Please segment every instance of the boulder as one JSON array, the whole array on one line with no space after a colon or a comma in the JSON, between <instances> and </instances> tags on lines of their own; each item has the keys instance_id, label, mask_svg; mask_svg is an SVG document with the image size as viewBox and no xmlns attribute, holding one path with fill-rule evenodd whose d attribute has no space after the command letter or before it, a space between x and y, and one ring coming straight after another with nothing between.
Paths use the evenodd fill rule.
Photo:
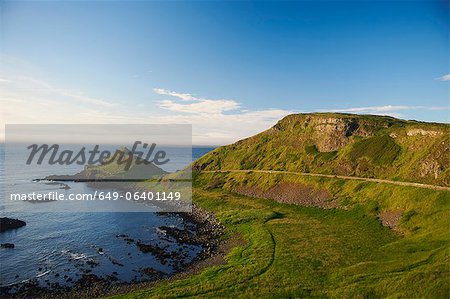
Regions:
<instances>
[{"instance_id":1,"label":"boulder","mask_svg":"<svg viewBox=\"0 0 450 299\"><path fill-rule=\"evenodd\" d=\"M14 219L3 217L1 218L0 219L0 232L2 232L13 229L16 229L26 225L27 224L23 221L18 219Z\"/></svg>"},{"instance_id":2,"label":"boulder","mask_svg":"<svg viewBox=\"0 0 450 299\"><path fill-rule=\"evenodd\" d=\"M14 244L10 243L2 243L1 245L0 243L0 247L3 248L14 248L15 246Z\"/></svg>"}]
</instances>

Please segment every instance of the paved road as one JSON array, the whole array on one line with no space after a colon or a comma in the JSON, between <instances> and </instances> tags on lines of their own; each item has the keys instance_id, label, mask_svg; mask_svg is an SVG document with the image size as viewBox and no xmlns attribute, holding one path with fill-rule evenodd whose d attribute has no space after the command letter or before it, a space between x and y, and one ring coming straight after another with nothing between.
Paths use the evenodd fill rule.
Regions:
<instances>
[{"instance_id":1,"label":"paved road","mask_svg":"<svg viewBox=\"0 0 450 299\"><path fill-rule=\"evenodd\" d=\"M318 177L335 178L353 180L367 181L368 182L384 183L403 186L407 186L437 190L443 190L450 191L450 187L424 184L420 183L399 181L395 181L383 179L368 178L351 176L333 175L310 173L297 172L287 171L263 170L216 170L212 171L201 171L207 173L230 172L239 173L251 173L249 172L260 173L289 174L307 176Z\"/></svg>"}]
</instances>

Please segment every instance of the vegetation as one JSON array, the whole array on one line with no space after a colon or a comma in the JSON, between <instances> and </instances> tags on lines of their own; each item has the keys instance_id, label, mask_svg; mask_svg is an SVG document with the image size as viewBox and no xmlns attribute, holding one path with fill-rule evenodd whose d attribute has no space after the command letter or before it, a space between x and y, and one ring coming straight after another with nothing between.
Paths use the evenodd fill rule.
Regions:
<instances>
[{"instance_id":1,"label":"vegetation","mask_svg":"<svg viewBox=\"0 0 450 299\"><path fill-rule=\"evenodd\" d=\"M290 115L269 130L231 145L219 148L193 163L194 202L213 212L228 229L224 239L241 237L245 244L237 246L225 257L226 263L205 269L198 274L174 281L160 281L152 288L117 296L123 298L172 297L249 297L412 298L448 298L450 293L450 247L449 228L450 192L406 186L324 177L304 176L286 173L240 172L202 172L202 170L220 170L259 169L361 176L413 181L450 186L450 148L449 125L404 121L389 117L328 114ZM309 207L278 202L274 200L244 196L240 190L259 190L268 194L280 186L295 186L316 204L326 196L332 199L336 208ZM398 215L399 218L383 220L386 215Z\"/></svg>"},{"instance_id":2,"label":"vegetation","mask_svg":"<svg viewBox=\"0 0 450 299\"><path fill-rule=\"evenodd\" d=\"M380 297L403 298L449 298L449 245L448 230L450 223L448 215L449 207L448 192L382 184L277 174L209 173L196 176L194 194L195 202L214 212L227 228L228 236L237 234L245 240L245 245L234 248L226 257L226 264L209 268L196 275L177 281L161 281L153 288L116 296L122 298L170 297L176 296L185 297L341 297L376 298ZM339 200L342 207L338 209L309 208L278 203L271 200L250 198L231 192L230 188L242 182L264 188L284 180L319 187L326 186ZM376 216L381 210L404 210L400 225L401 233L395 232L381 225ZM209 182L217 182L213 187Z\"/></svg>"},{"instance_id":3,"label":"vegetation","mask_svg":"<svg viewBox=\"0 0 450 299\"><path fill-rule=\"evenodd\" d=\"M402 148L394 141L394 139L386 135L382 135L380 136L376 136L361 140L354 143L351 149L350 156L353 162L360 158L365 157L367 158L376 165L388 165L394 162L398 156Z\"/></svg>"},{"instance_id":4,"label":"vegetation","mask_svg":"<svg viewBox=\"0 0 450 299\"><path fill-rule=\"evenodd\" d=\"M287 116L270 129L257 135L217 149L195 162L194 168L206 170L223 169L257 169L278 170L382 178L450 186L450 125L401 120L389 117L327 113L318 114L299 114Z\"/></svg>"}]
</instances>

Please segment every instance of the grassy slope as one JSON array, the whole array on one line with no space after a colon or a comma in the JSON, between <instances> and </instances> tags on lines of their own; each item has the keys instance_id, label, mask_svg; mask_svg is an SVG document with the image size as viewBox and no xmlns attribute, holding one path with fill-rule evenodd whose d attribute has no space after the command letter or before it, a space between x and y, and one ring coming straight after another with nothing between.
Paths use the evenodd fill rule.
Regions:
<instances>
[{"instance_id":1,"label":"grassy slope","mask_svg":"<svg viewBox=\"0 0 450 299\"><path fill-rule=\"evenodd\" d=\"M304 178L296 176L259 174L203 174L196 177L194 199L201 205L215 212L218 218L227 226L229 234L237 232L248 242L245 246L236 248L227 256L227 264L207 269L201 273L179 281L158 283L154 288L119 296L125 298L168 297L179 296L214 297L284 297L288 296L303 297L397 297L415 298L420 297L447 298L449 293L449 245L448 230L450 226L448 192L372 183L319 178ZM227 188L244 180L262 187L268 187L282 180L305 183L315 186L326 186L347 209L333 209L327 210L282 204L269 200L249 198L229 192ZM377 211L400 209L405 211L400 228L406 235L401 236L380 225L374 216ZM224 181L223 189L211 189L207 187L210 181Z\"/></svg>"},{"instance_id":2,"label":"grassy slope","mask_svg":"<svg viewBox=\"0 0 450 299\"><path fill-rule=\"evenodd\" d=\"M227 264L206 269L201 273L178 281L158 283L151 289L134 292L117 297L130 298L189 296L200 297L341 297L374 298L380 297L401 298L449 298L450 292L449 192L377 183L281 174L249 173L203 173L194 176L194 201L215 213L228 229L228 234L239 233L246 241L246 245L236 248L226 257ZM279 122L274 128L232 145L220 148L206 155L193 164L196 169L264 169L353 175L415 181L427 183L449 185L449 125L408 122L385 117L343 115L339 114L292 115ZM235 187L244 184L265 190L281 182L295 182L309 185L315 188L326 188L344 209L321 209L282 204L269 200L251 198L232 193ZM357 123L359 131L348 137L337 136L339 132L316 129L323 119L338 118ZM398 234L381 225L376 216L380 211L403 211L399 228L404 234ZM421 177L420 170L424 163L437 163L442 170L436 178L432 172ZM320 151L327 142L334 142L334 134L343 143L336 150ZM408 136L408 132L417 129L444 133L432 136L419 134ZM303 125L308 118L309 125Z\"/></svg>"},{"instance_id":3,"label":"grassy slope","mask_svg":"<svg viewBox=\"0 0 450 299\"><path fill-rule=\"evenodd\" d=\"M450 126L446 124L436 124L401 120L389 117L328 114L307 114L291 115L278 122L274 127L264 132L231 145L221 147L203 157L194 164L198 167L207 170L222 169L263 169L332 174L349 175L411 181L431 184L450 185ZM324 145L330 145L330 149L324 149ZM416 132L421 129L424 133Z\"/></svg>"}]
</instances>

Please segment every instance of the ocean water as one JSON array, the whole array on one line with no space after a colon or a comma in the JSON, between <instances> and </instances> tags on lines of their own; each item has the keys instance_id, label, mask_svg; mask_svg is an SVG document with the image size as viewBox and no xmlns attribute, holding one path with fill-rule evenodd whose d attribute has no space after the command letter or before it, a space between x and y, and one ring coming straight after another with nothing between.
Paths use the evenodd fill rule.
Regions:
<instances>
[{"instance_id":1,"label":"ocean water","mask_svg":"<svg viewBox=\"0 0 450 299\"><path fill-rule=\"evenodd\" d=\"M0 243L15 243L15 249L0 249L0 287L18 284L35 279L43 287L56 283L69 286L87 273L103 277L115 277L120 283L152 279L139 271L149 267L171 275L175 270L171 263L165 263L149 253L142 253L134 243L127 243L121 235L149 244L157 245L171 252L179 252L186 263L190 261L202 250L200 246L181 244L161 233L158 226L172 226L182 228L186 225L177 215L162 216L155 213L97 212L36 212L33 205L52 205L52 202L39 203L23 202L12 202L4 198L4 191L18 190L51 191L59 190L60 186L43 182L32 182L36 178L41 178L44 172L48 176L48 171L37 168L36 173L14 173L15 179L5 180L5 152L4 145L0 144L0 216L24 220L28 224L24 227L0 233ZM214 148L208 147L203 148L192 148L192 160L197 159ZM83 183L69 183L72 192L84 192L90 189ZM75 166L71 170L66 167L63 174L78 172L80 169ZM180 162L174 167L179 169L185 166ZM120 201L118 204L128 204ZM191 161L186 161L186 165Z\"/></svg>"}]
</instances>

